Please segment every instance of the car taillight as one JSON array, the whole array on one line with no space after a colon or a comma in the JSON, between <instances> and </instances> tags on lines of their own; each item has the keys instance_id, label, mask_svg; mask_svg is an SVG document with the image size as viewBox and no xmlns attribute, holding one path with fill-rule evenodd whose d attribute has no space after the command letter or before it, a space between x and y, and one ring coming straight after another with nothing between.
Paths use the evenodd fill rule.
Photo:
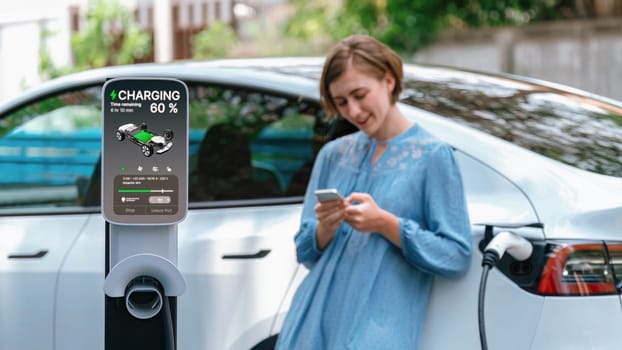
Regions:
<instances>
[{"instance_id":1,"label":"car taillight","mask_svg":"<svg viewBox=\"0 0 622 350\"><path fill-rule=\"evenodd\" d=\"M615 254L615 260L611 258L606 246L601 243L569 243L567 244L551 245L542 271L537 289L538 293L545 295L570 296L575 295L604 295L617 293L614 271L614 267L619 269L622 277L622 245L611 245L608 250Z\"/></svg>"},{"instance_id":2,"label":"car taillight","mask_svg":"<svg viewBox=\"0 0 622 350\"><path fill-rule=\"evenodd\" d=\"M614 273L614 277L616 282L616 290L619 292L622 288L622 244L616 243L606 243L609 255L609 259L610 265Z\"/></svg>"}]
</instances>

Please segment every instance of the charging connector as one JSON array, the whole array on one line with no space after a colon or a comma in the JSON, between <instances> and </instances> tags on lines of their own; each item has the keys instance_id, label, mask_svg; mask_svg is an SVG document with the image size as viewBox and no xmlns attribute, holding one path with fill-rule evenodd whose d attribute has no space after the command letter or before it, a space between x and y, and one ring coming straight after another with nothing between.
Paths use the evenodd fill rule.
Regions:
<instances>
[{"instance_id":1,"label":"charging connector","mask_svg":"<svg viewBox=\"0 0 622 350\"><path fill-rule=\"evenodd\" d=\"M175 350L176 344L169 298L165 294L162 284L156 279L150 276L140 276L133 279L128 285L125 293L126 307L129 314L138 319L150 319L161 313L162 321L163 321L164 349L169 350Z\"/></svg>"},{"instance_id":2,"label":"charging connector","mask_svg":"<svg viewBox=\"0 0 622 350\"><path fill-rule=\"evenodd\" d=\"M138 319L149 319L154 317L162 310L163 300L165 297L163 287L157 279L149 276L140 276L133 279L127 286L125 294L126 307L129 314Z\"/></svg>"},{"instance_id":3,"label":"charging connector","mask_svg":"<svg viewBox=\"0 0 622 350\"><path fill-rule=\"evenodd\" d=\"M482 274L480 282L478 304L478 311L479 329L481 349L487 350L487 342L485 330L484 311L484 307L486 286L489 270L495 267L506 251L516 260L523 261L527 259L531 256L533 249L532 244L524 238L510 231L503 231L496 235L492 239L488 244L484 250L482 264Z\"/></svg>"},{"instance_id":4,"label":"charging connector","mask_svg":"<svg viewBox=\"0 0 622 350\"><path fill-rule=\"evenodd\" d=\"M498 260L500 260L506 251L515 259L519 261L523 261L527 259L531 256L533 249L532 244L524 238L510 231L503 231L494 236L494 237L489 243L484 250L484 253L489 252L498 254Z\"/></svg>"}]
</instances>

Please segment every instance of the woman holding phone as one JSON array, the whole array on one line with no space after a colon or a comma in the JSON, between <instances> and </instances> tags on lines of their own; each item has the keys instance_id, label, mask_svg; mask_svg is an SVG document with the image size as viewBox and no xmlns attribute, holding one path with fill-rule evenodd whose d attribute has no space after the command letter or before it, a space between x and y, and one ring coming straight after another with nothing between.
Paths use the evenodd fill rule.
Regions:
<instances>
[{"instance_id":1,"label":"woman holding phone","mask_svg":"<svg viewBox=\"0 0 622 350\"><path fill-rule=\"evenodd\" d=\"M434 276L461 277L468 267L471 253L471 234L461 175L450 146L435 138L415 122L405 118L396 104L402 89L402 61L394 51L374 38L363 35L353 35L339 42L326 57L320 83L320 94L328 115L343 117L360 130L327 143L318 154L307 189L299 230L295 237L297 260L309 268L309 273L297 290L277 342L277 349L417 349L432 282ZM315 190L333 188L345 198L318 202Z\"/></svg>"}]
</instances>

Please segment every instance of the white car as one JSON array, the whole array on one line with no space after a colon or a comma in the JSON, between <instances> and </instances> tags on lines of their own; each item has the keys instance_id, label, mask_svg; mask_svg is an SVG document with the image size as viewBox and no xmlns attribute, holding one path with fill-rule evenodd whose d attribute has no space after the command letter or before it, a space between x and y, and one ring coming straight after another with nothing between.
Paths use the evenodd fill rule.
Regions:
<instances>
[{"instance_id":1,"label":"white car","mask_svg":"<svg viewBox=\"0 0 622 350\"><path fill-rule=\"evenodd\" d=\"M347 125L326 123L318 101L318 80L323 58L273 58L122 66L87 71L53 80L0 104L0 248L0 349L104 349L104 312L105 222L100 212L101 90L107 78L140 76L167 77L183 80L189 87L190 108L189 215L179 226L178 266L187 281L187 291L177 299L177 349L272 349L296 288L308 271L296 262L293 236L298 229L302 197L316 153L327 140L352 131ZM525 78L484 74L441 67L406 65L404 90L400 107L405 114L454 147L464 180L471 219L474 251L469 272L459 280L435 279L422 336L421 349L479 349L478 302L482 255L486 234L508 229L532 242L534 250L529 260L520 263L506 254L489 276L485 297L485 329L490 349L618 349L622 310L622 103L576 90Z\"/></svg>"}]
</instances>

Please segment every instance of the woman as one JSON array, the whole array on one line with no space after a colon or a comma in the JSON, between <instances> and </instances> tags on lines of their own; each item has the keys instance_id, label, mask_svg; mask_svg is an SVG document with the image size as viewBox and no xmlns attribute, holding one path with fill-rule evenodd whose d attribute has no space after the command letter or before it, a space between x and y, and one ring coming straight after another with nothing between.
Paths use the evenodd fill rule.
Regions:
<instances>
[{"instance_id":1,"label":"woman","mask_svg":"<svg viewBox=\"0 0 622 350\"><path fill-rule=\"evenodd\" d=\"M461 177L450 146L439 141L401 113L396 103L402 89L402 62L398 55L388 47L369 36L354 35L338 43L327 56L320 83L320 93L328 115L341 115L361 131L327 143L319 153L312 172L304 203L300 228L295 237L298 261L310 268L309 273L296 292L277 343L277 349L417 349L433 276L458 277L467 271L471 250L470 226ZM334 187L347 198L321 203L315 199L314 190Z\"/></svg>"}]
</instances>

